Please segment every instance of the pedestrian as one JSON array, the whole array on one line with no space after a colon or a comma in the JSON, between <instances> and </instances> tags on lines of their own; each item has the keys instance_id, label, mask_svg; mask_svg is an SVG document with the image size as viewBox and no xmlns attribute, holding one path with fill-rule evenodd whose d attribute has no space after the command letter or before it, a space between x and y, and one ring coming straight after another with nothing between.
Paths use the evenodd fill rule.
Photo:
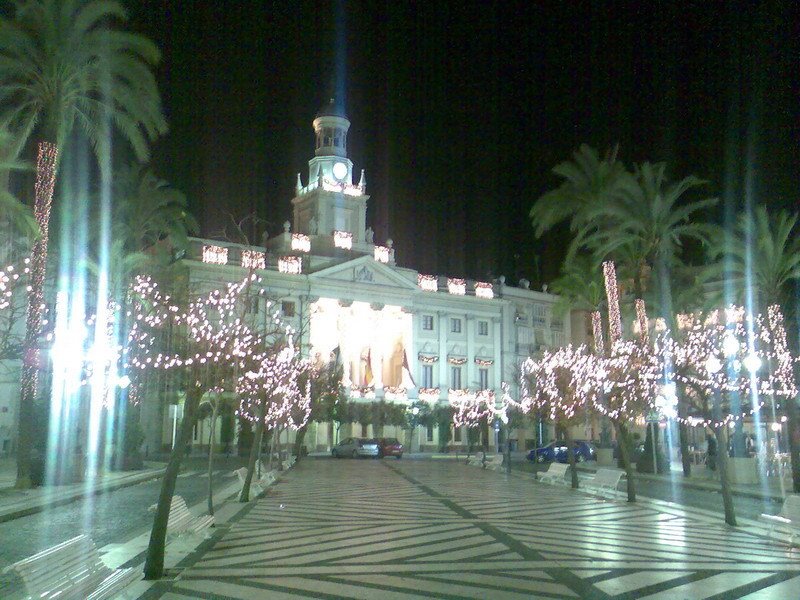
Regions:
<instances>
[{"instance_id":1,"label":"pedestrian","mask_svg":"<svg viewBox=\"0 0 800 600\"><path fill-rule=\"evenodd\" d=\"M709 434L707 437L707 457L706 462L709 469L713 471L716 469L716 457L717 443L715 438Z\"/></svg>"}]
</instances>

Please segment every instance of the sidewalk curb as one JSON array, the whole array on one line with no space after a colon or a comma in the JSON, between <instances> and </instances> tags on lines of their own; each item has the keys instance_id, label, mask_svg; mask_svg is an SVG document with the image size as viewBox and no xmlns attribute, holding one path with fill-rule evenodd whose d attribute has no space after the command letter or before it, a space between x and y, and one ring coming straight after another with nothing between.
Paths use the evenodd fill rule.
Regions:
<instances>
[{"instance_id":1,"label":"sidewalk curb","mask_svg":"<svg viewBox=\"0 0 800 600\"><path fill-rule=\"evenodd\" d=\"M702 482L677 476L675 483L680 486L700 490L715 492L720 492L719 481ZM767 499L782 502L785 498L778 492L765 491L767 492L754 491L731 488L732 495L746 497L756 499ZM635 472L635 480L643 480L671 484L674 482L671 478L667 478L657 475ZM593 469L582 468L578 467L578 472L593 473Z\"/></svg>"},{"instance_id":2,"label":"sidewalk curb","mask_svg":"<svg viewBox=\"0 0 800 600\"><path fill-rule=\"evenodd\" d=\"M126 479L88 490L84 489L65 497L51 500L44 499L31 506L0 512L0 524L26 516L42 512L48 508L62 506L83 498L100 495L120 489L155 479L159 478L163 475L165 468L145 473L133 475Z\"/></svg>"}]
</instances>

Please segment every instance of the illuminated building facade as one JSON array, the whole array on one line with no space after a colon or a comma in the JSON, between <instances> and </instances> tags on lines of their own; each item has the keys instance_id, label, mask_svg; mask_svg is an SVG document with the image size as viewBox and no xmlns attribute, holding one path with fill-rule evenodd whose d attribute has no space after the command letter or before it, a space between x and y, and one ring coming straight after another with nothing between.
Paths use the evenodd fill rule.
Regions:
<instances>
[{"instance_id":1,"label":"illuminated building facade","mask_svg":"<svg viewBox=\"0 0 800 600\"><path fill-rule=\"evenodd\" d=\"M355 184L353 163L347 156L347 135L351 123L332 100L313 120L316 143L305 184L298 173L291 222L287 221L280 235L264 240L261 247L248 247L216 240L194 239L184 260L194 284L219 286L220 281L239 281L245 274L242 258L252 265L253 252L264 253L263 268L257 270L269 297L280 300L284 314L302 333L303 351L316 361L340 361L344 368L344 384L352 399L363 401L385 400L406 403L421 399L433 404L446 403L450 394L492 389L499 397L502 381L514 381L514 367L525 358L543 348L559 346L570 342L570 320L553 316L554 295L530 289L526 281L511 287L502 277L495 281L476 281L421 273L396 265L392 239L376 240L366 221L366 178L362 169ZM311 451L330 447L330 428L313 426L305 438ZM413 436L423 450L436 450L439 444L436 428ZM371 426L354 425L338 437L376 435ZM466 444L466 432L454 431L452 444ZM403 439L402 432L386 428L382 434ZM524 431L511 436L524 440ZM219 264L224 253L227 262Z\"/></svg>"}]
</instances>

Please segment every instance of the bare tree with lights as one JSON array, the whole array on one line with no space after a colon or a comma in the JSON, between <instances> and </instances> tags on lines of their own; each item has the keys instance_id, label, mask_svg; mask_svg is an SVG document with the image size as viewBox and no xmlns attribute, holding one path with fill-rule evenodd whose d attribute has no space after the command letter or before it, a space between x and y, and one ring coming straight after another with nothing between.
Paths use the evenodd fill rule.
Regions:
<instances>
[{"instance_id":1,"label":"bare tree with lights","mask_svg":"<svg viewBox=\"0 0 800 600\"><path fill-rule=\"evenodd\" d=\"M771 338L761 318L747 317L742 307L731 307L723 311L679 315L676 339L665 337L664 346L673 357L676 380L684 389L692 414L687 420L690 425L705 427L716 440L720 482L726 523L735 527L736 519L728 472L728 427L759 410L763 404L762 395L791 393L793 383L779 390L776 378L768 373L763 365L774 356L769 349ZM750 397L750 409L746 408L747 404L737 400ZM732 407L739 407L738 411L733 412Z\"/></svg>"},{"instance_id":2,"label":"bare tree with lights","mask_svg":"<svg viewBox=\"0 0 800 600\"><path fill-rule=\"evenodd\" d=\"M247 475L240 494L239 502L248 502L251 484L265 428L273 431L273 439L282 428L299 429L307 423L311 410L311 381L304 375L310 367L308 361L301 359L293 340L292 331L288 330L285 337L266 338L260 342L258 351L252 354L248 366L237 380L237 393L241 399L237 414L255 424L254 439L249 458Z\"/></svg>"},{"instance_id":3,"label":"bare tree with lights","mask_svg":"<svg viewBox=\"0 0 800 600\"><path fill-rule=\"evenodd\" d=\"M550 352L545 352L539 359L526 361L522 365L520 386L523 403L540 412L544 418L554 424L557 430L561 430L566 440L568 461L571 468L571 486L577 489L579 485L571 427L583 421L588 410L599 391L598 378L598 358L589 352L585 346L574 347L569 345Z\"/></svg>"},{"instance_id":4,"label":"bare tree with lights","mask_svg":"<svg viewBox=\"0 0 800 600\"><path fill-rule=\"evenodd\" d=\"M133 288L135 299L132 306L134 314L133 325L129 334L128 359L129 367L135 376L150 370L172 372L179 376L186 394L183 417L177 441L174 445L163 477L144 568L146 579L159 579L163 573L165 542L170 506L185 447L190 443L200 399L218 384L221 369L231 378L236 369L241 369L252 352L258 335L264 335L264 330L257 334L244 316L252 303L254 290L258 280L252 273L239 283L232 283L186 302L161 292L155 282L148 278L139 278ZM172 330L172 343L162 346L163 332Z\"/></svg>"},{"instance_id":5,"label":"bare tree with lights","mask_svg":"<svg viewBox=\"0 0 800 600\"><path fill-rule=\"evenodd\" d=\"M662 364L658 356L642 340L616 340L607 355L599 359L595 375L599 383L598 393L592 395L592 408L598 413L608 418L614 427L623 464L626 473L628 502L636 502L635 482L630 452L630 434L628 428L630 424L641 418L655 406L655 401L659 391L659 380L662 374Z\"/></svg>"}]
</instances>

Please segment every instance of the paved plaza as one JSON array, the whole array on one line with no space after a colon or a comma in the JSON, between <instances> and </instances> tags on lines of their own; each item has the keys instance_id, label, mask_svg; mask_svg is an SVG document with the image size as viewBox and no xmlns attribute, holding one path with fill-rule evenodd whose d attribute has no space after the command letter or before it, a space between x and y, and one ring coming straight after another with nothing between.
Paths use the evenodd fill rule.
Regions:
<instances>
[{"instance_id":1,"label":"paved plaza","mask_svg":"<svg viewBox=\"0 0 800 600\"><path fill-rule=\"evenodd\" d=\"M787 599L800 597L800 550L766 540L755 527L727 528L719 515L646 500L631 506L623 501L600 500L584 493L534 482L527 477L482 470L453 461L341 460L303 460L260 499L223 527L173 571L174 580L158 582L144 597L174 600L189 598L345 598L384 599L429 598L520 599L543 598L637 598L657 599L710 598Z\"/></svg>"}]
</instances>

